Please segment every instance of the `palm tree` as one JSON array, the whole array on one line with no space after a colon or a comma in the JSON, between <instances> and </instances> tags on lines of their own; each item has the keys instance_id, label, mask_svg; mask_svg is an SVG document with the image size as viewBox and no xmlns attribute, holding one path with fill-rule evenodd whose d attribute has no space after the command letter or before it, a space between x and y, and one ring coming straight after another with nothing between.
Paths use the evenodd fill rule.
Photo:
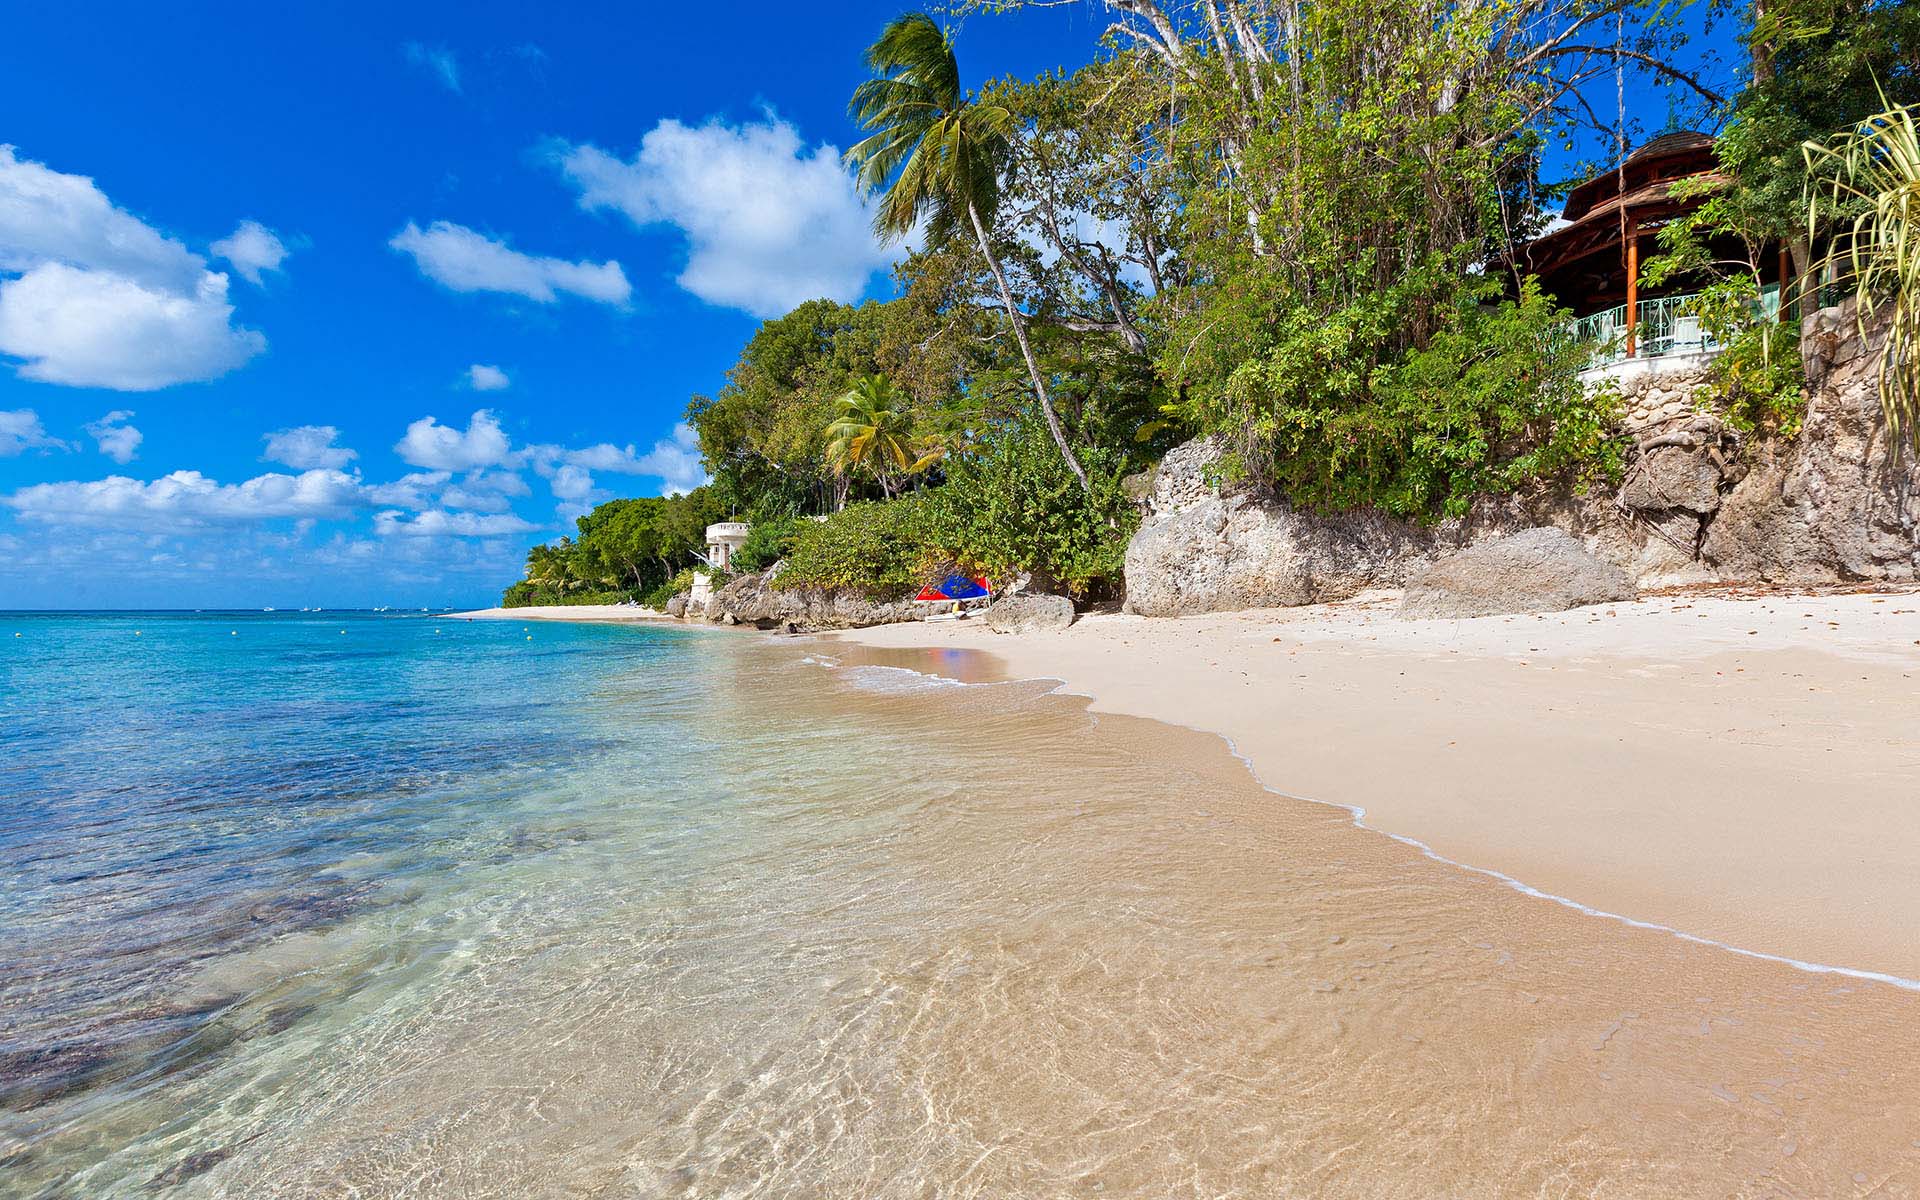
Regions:
<instances>
[{"instance_id":1,"label":"palm tree","mask_svg":"<svg viewBox=\"0 0 1920 1200\"><path fill-rule=\"evenodd\" d=\"M910 417L904 409L902 393L883 375L861 376L848 391L835 400L836 418L825 430L829 439L827 454L837 476L851 469L866 469L874 475L888 499L893 497L892 471L912 472L917 466L910 439Z\"/></svg>"},{"instance_id":2,"label":"palm tree","mask_svg":"<svg viewBox=\"0 0 1920 1200\"><path fill-rule=\"evenodd\" d=\"M1873 115L1823 143L1807 142L1809 229L1816 234L1825 210L1854 214L1834 233L1825 261L1839 280L1849 281L1858 296L1857 312L1863 338L1871 316L1883 305L1890 309L1880 376L1880 396L1893 438L1904 436L1920 451L1920 105L1909 105Z\"/></svg>"},{"instance_id":3,"label":"palm tree","mask_svg":"<svg viewBox=\"0 0 1920 1200\"><path fill-rule=\"evenodd\" d=\"M1005 107L975 103L962 89L951 39L926 13L908 13L889 23L866 55L876 77L856 88L848 109L870 135L846 152L846 161L857 168L860 185L872 193L893 180L880 199L873 225L882 238L900 239L926 215L936 239L969 224L995 279L1049 431L1083 490L1091 491L1085 471L1069 445L1028 339L1025 317L1015 302L988 233L999 202L998 164L1004 160L1014 117Z\"/></svg>"}]
</instances>

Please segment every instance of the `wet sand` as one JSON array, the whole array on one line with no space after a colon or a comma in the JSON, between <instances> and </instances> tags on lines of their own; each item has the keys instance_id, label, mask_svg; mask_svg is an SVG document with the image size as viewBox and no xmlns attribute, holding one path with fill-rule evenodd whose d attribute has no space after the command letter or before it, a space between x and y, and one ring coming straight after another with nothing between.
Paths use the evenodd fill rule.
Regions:
<instances>
[{"instance_id":1,"label":"wet sand","mask_svg":"<svg viewBox=\"0 0 1920 1200\"><path fill-rule=\"evenodd\" d=\"M801 663L804 643L742 646L737 701L712 707L717 722L778 702L752 752L710 763L740 804L725 814L727 836L686 887L656 898L627 864L644 843L582 842L586 862L558 863L510 909L532 911L473 947L464 977L430 1004L372 1010L339 1034L295 1028L254 1087L222 1087L239 1122L216 1148L182 1137L177 1151L224 1154L185 1193L233 1196L1035 1196L1411 1198L1920 1195L1920 994L1736 955L1548 904L1355 827L1341 810L1273 795L1210 736L1107 714L1033 684L938 688L898 669ZM300 1105L269 1114L252 1100L296 1079Z\"/></svg>"},{"instance_id":2,"label":"wet sand","mask_svg":"<svg viewBox=\"0 0 1920 1200\"><path fill-rule=\"evenodd\" d=\"M940 673L970 669L954 651L987 650L1012 677L1057 679L1099 711L1135 715L1224 735L1276 791L1362 810L1368 827L1423 843L1439 855L1587 906L1755 952L1912 982L1920 975L1920 607L1920 593L1836 595L1675 595L1554 615L1402 622L1387 595L1339 605L1166 620L1097 614L1062 632L996 636L981 622L888 626L837 635L900 666Z\"/></svg>"}]
</instances>

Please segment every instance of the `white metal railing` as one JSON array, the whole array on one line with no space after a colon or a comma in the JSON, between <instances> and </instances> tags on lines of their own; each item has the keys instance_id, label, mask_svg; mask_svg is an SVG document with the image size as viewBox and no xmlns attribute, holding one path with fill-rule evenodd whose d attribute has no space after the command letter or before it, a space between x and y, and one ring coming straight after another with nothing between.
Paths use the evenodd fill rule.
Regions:
<instances>
[{"instance_id":1,"label":"white metal railing","mask_svg":"<svg viewBox=\"0 0 1920 1200\"><path fill-rule=\"evenodd\" d=\"M1627 353L1627 308L1624 304L1574 320L1569 328L1573 341L1594 346L1591 366L1606 366L1632 359L1647 359L1680 354L1716 353L1721 347L1705 327L1694 306L1700 295L1696 293L1638 301L1632 353ZM1770 285L1761 292L1755 313L1756 319L1766 321L1778 319L1780 296L1779 285Z\"/></svg>"}]
</instances>

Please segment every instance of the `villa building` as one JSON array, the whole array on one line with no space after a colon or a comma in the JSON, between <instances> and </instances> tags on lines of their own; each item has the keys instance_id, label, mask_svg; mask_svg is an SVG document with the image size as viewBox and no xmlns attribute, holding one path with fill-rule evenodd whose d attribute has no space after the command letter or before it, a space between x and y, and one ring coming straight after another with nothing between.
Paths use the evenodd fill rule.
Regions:
<instances>
[{"instance_id":1,"label":"villa building","mask_svg":"<svg viewBox=\"0 0 1920 1200\"><path fill-rule=\"evenodd\" d=\"M1712 137L1689 131L1659 135L1630 154L1623 163L1579 184L1569 193L1558 225L1518 251L1521 272L1539 276L1543 289L1576 314L1575 337L1597 347L1592 372L1618 376L1642 373L1662 358L1682 360L1662 367L1700 361L1718 351L1698 318L1686 312L1698 280L1678 281L1654 290L1639 285L1642 261L1660 252L1656 235L1662 227L1696 209L1706 198L1701 193L1682 199L1671 195L1674 184L1698 178L1710 188L1731 182L1717 170ZM1784 251L1768 254L1761 270L1763 312L1775 316L1788 261ZM1726 246L1721 257L1746 258L1738 244Z\"/></svg>"}]
</instances>

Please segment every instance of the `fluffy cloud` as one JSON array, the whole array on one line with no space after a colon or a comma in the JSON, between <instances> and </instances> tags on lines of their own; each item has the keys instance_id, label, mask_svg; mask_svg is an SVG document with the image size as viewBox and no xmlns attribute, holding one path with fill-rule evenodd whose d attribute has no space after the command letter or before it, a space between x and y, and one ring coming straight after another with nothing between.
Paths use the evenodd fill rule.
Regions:
<instances>
[{"instance_id":1,"label":"fluffy cloud","mask_svg":"<svg viewBox=\"0 0 1920 1200\"><path fill-rule=\"evenodd\" d=\"M475 363L469 367L467 374L468 385L475 391L495 391L507 389L512 384L506 373L496 366Z\"/></svg>"},{"instance_id":2,"label":"fluffy cloud","mask_svg":"<svg viewBox=\"0 0 1920 1200\"><path fill-rule=\"evenodd\" d=\"M278 271L289 252L278 236L257 221L247 220L242 222L231 235L210 245L213 254L231 264L240 275L254 285L261 285L263 271Z\"/></svg>"},{"instance_id":3,"label":"fluffy cloud","mask_svg":"<svg viewBox=\"0 0 1920 1200\"><path fill-rule=\"evenodd\" d=\"M432 495L447 485L453 476L449 471L410 473L393 482L370 487L368 493L371 500L378 505L422 510L432 504Z\"/></svg>"},{"instance_id":4,"label":"fluffy cloud","mask_svg":"<svg viewBox=\"0 0 1920 1200\"><path fill-rule=\"evenodd\" d=\"M95 481L47 483L24 488L0 501L26 519L48 522L132 527L150 530L178 530L213 524L243 523L278 518L329 518L345 516L369 503L360 481L337 470L314 470L295 475L269 473L238 484L223 485L196 471L177 471L148 483L118 475Z\"/></svg>"},{"instance_id":5,"label":"fluffy cloud","mask_svg":"<svg viewBox=\"0 0 1920 1200\"><path fill-rule=\"evenodd\" d=\"M637 460L638 474L660 477L665 494L678 494L688 492L710 481L701 461L697 432L686 422L677 423L670 438L657 441L651 450Z\"/></svg>"},{"instance_id":6,"label":"fluffy cloud","mask_svg":"<svg viewBox=\"0 0 1920 1200\"><path fill-rule=\"evenodd\" d=\"M443 46L428 46L416 41L406 43L403 50L409 62L425 70L450 91L456 94L462 93L462 88L458 58L453 51Z\"/></svg>"},{"instance_id":7,"label":"fluffy cloud","mask_svg":"<svg viewBox=\"0 0 1920 1200\"><path fill-rule=\"evenodd\" d=\"M399 535L418 537L485 537L522 534L534 531L538 527L512 514L481 514L430 509L409 518L399 511L384 511L376 514L374 520L375 532L384 537Z\"/></svg>"},{"instance_id":8,"label":"fluffy cloud","mask_svg":"<svg viewBox=\"0 0 1920 1200\"><path fill-rule=\"evenodd\" d=\"M465 431L439 424L434 416L427 416L411 423L402 439L394 447L395 453L408 464L433 470L467 471L506 464L511 457L510 441L494 414L486 409L473 413Z\"/></svg>"},{"instance_id":9,"label":"fluffy cloud","mask_svg":"<svg viewBox=\"0 0 1920 1200\"><path fill-rule=\"evenodd\" d=\"M356 451L336 445L340 431L334 426L306 425L287 429L264 435L265 447L263 458L300 470L323 469L341 469L358 456Z\"/></svg>"},{"instance_id":10,"label":"fluffy cloud","mask_svg":"<svg viewBox=\"0 0 1920 1200\"><path fill-rule=\"evenodd\" d=\"M23 377L50 383L140 391L219 377L265 349L261 334L233 326L225 275L207 270L205 259L114 205L90 178L62 173L18 157L11 146L0 146L0 353L23 361L17 370Z\"/></svg>"},{"instance_id":11,"label":"fluffy cloud","mask_svg":"<svg viewBox=\"0 0 1920 1200\"><path fill-rule=\"evenodd\" d=\"M863 293L873 273L889 266L893 257L872 235L870 211L833 145L805 148L794 125L771 117L762 123L731 126L717 119L696 127L665 119L644 136L635 157L625 161L592 145L558 145L551 153L564 176L577 188L583 209L616 209L638 226L669 224L681 230L688 240L688 260L677 281L686 290L712 304L740 309L761 318L776 316L811 298L853 301Z\"/></svg>"},{"instance_id":12,"label":"fluffy cloud","mask_svg":"<svg viewBox=\"0 0 1920 1200\"><path fill-rule=\"evenodd\" d=\"M458 484L448 487L441 493L440 503L443 507L491 512L503 512L510 509L512 498L530 495L530 488L518 473L496 470L473 473L463 478Z\"/></svg>"},{"instance_id":13,"label":"fluffy cloud","mask_svg":"<svg viewBox=\"0 0 1920 1200\"><path fill-rule=\"evenodd\" d=\"M193 295L156 290L123 276L50 262L0 285L0 352L26 361L17 370L22 377L50 383L131 391L155 390L183 382L212 379L231 371L265 348L265 338L257 332L232 327L225 275L204 272Z\"/></svg>"},{"instance_id":14,"label":"fluffy cloud","mask_svg":"<svg viewBox=\"0 0 1920 1200\"><path fill-rule=\"evenodd\" d=\"M51 450L68 448L65 443L48 435L36 413L29 409L0 410L0 458L16 456L32 449Z\"/></svg>"},{"instance_id":15,"label":"fluffy cloud","mask_svg":"<svg viewBox=\"0 0 1920 1200\"><path fill-rule=\"evenodd\" d=\"M141 431L127 423L136 414L127 410L115 410L83 427L86 433L95 439L99 452L121 464L126 464L134 458L144 437Z\"/></svg>"},{"instance_id":16,"label":"fluffy cloud","mask_svg":"<svg viewBox=\"0 0 1920 1200\"><path fill-rule=\"evenodd\" d=\"M389 246L412 257L422 274L454 292L492 291L522 296L543 303L553 303L562 291L612 305L625 305L632 290L618 261L597 263L527 255L471 229L446 221L436 221L424 231L411 222L390 240Z\"/></svg>"},{"instance_id":17,"label":"fluffy cloud","mask_svg":"<svg viewBox=\"0 0 1920 1200\"><path fill-rule=\"evenodd\" d=\"M670 437L658 440L648 452L639 453L633 445L618 447L606 442L574 450L546 444L526 447L521 455L554 485L555 496L565 499L583 497L592 489L591 471L660 478L666 494L684 493L709 481L701 461L697 432L686 422L676 423ZM579 473L567 475L563 484L561 474L570 468ZM571 488L571 495L560 488Z\"/></svg>"}]
</instances>

